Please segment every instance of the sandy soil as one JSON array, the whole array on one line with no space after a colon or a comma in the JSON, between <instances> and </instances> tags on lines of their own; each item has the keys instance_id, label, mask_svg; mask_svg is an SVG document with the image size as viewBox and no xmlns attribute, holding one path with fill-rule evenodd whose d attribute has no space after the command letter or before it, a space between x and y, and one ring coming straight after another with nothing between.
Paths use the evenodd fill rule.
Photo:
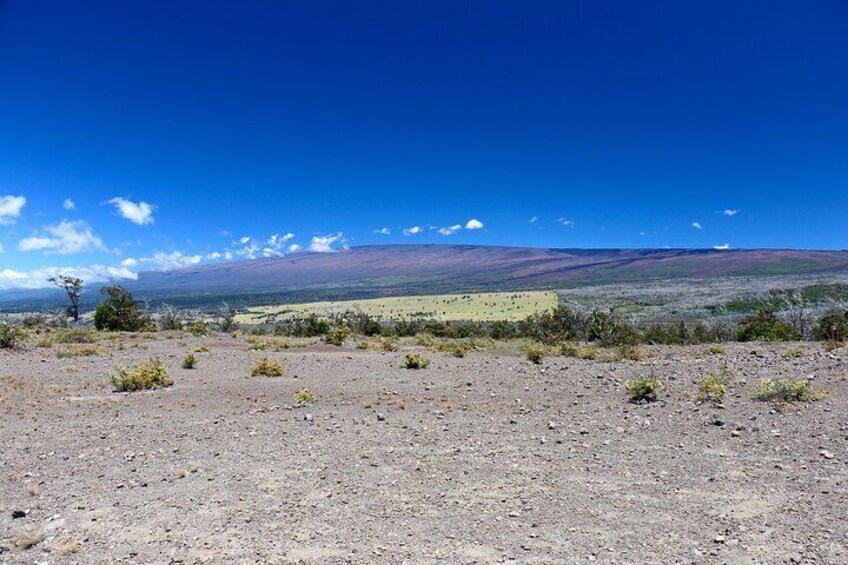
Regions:
<instances>
[{"instance_id":1,"label":"sandy soil","mask_svg":"<svg viewBox=\"0 0 848 565\"><path fill-rule=\"evenodd\" d=\"M848 465L848 412L846 408L848 350L824 352L819 344L730 344L725 355L705 355L702 348L648 348L651 359L607 363L550 357L539 367L511 351L476 352L460 359L410 346L393 353L316 345L279 352L248 351L245 340L228 336L179 339L104 341L101 356L58 359L57 347L0 353L0 563L494 563L511 561L546 563L848 563ZM750 399L751 389L761 377L808 378L831 394L824 400L782 410ZM128 394L112 392L109 377L116 366L143 360L157 354L167 365L175 386L161 390ZM736 374L730 393L722 406L694 403L694 379L725 364ZM646 406L627 403L623 382L652 370L669 384L660 401ZM263 355L281 361L287 374L279 378L249 377L251 366ZM433 361L426 370L401 369L403 354L415 348ZM193 371L179 368L183 354L201 344L208 346ZM320 397L307 407L294 408L293 392L307 387ZM15 544L27 532L43 533L43 539L27 550ZM803 351L797 358L784 354L793 346Z\"/></svg>"}]
</instances>

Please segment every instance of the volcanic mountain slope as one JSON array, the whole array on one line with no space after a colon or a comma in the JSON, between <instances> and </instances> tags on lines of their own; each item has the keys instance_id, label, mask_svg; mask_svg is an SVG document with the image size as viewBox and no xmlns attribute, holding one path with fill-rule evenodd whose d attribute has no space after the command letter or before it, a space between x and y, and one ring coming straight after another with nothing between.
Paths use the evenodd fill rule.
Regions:
<instances>
[{"instance_id":1,"label":"volcanic mountain slope","mask_svg":"<svg viewBox=\"0 0 848 565\"><path fill-rule=\"evenodd\" d=\"M287 291L340 291L386 293L417 293L528 288L545 288L577 285L669 279L839 272L848 271L848 251L755 250L617 249L592 250L450 245L358 246L334 253L302 253L279 258L261 259L200 266L175 271L142 273L139 280L129 286L138 293L150 296L203 293L239 294Z\"/></svg>"}]
</instances>

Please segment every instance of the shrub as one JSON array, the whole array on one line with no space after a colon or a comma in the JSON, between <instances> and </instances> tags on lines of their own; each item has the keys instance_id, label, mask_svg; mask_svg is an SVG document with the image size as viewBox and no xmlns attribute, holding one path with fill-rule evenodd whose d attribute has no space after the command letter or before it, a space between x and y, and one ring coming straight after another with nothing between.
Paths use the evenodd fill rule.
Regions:
<instances>
[{"instance_id":1,"label":"shrub","mask_svg":"<svg viewBox=\"0 0 848 565\"><path fill-rule=\"evenodd\" d=\"M219 314L220 318L219 327L222 332L231 333L238 329L238 325L235 321L236 311L230 307L230 305L225 302L223 302L219 308Z\"/></svg>"},{"instance_id":2,"label":"shrub","mask_svg":"<svg viewBox=\"0 0 848 565\"><path fill-rule=\"evenodd\" d=\"M726 351L724 347L715 345L714 346L710 346L704 349L704 353L708 355L725 355Z\"/></svg>"},{"instance_id":3,"label":"shrub","mask_svg":"<svg viewBox=\"0 0 848 565\"><path fill-rule=\"evenodd\" d=\"M762 379L752 393L752 397L756 400L781 403L800 402L806 402L818 400L825 396L824 392L814 390L809 380L801 379L786 379L780 380L766 379Z\"/></svg>"},{"instance_id":4,"label":"shrub","mask_svg":"<svg viewBox=\"0 0 848 565\"><path fill-rule=\"evenodd\" d=\"M115 391L120 392L131 392L171 386L173 384L167 377L167 371L165 365L157 359L152 359L137 365L131 369L123 368L118 369L118 373L111 378Z\"/></svg>"},{"instance_id":5,"label":"shrub","mask_svg":"<svg viewBox=\"0 0 848 565\"><path fill-rule=\"evenodd\" d=\"M629 396L631 402L652 402L657 400L658 394L664 390L665 386L661 379L653 375L649 376L643 376L626 382L625 389Z\"/></svg>"},{"instance_id":6,"label":"shrub","mask_svg":"<svg viewBox=\"0 0 848 565\"><path fill-rule=\"evenodd\" d=\"M209 334L209 328L208 324L204 321L199 320L197 321L193 321L185 325L185 331L190 334L194 336L205 336Z\"/></svg>"},{"instance_id":7,"label":"shrub","mask_svg":"<svg viewBox=\"0 0 848 565\"><path fill-rule=\"evenodd\" d=\"M822 316L814 329L813 333L814 339L827 341L840 342L845 341L848 337L848 312L832 311Z\"/></svg>"},{"instance_id":8,"label":"shrub","mask_svg":"<svg viewBox=\"0 0 848 565\"><path fill-rule=\"evenodd\" d=\"M208 352L210 351L208 347L204 346L201 345L194 348L193 352L198 353L203 353Z\"/></svg>"},{"instance_id":9,"label":"shrub","mask_svg":"<svg viewBox=\"0 0 848 565\"><path fill-rule=\"evenodd\" d=\"M74 328L72 329L56 331L52 339L55 343L70 344L88 344L95 343L100 339L96 331L86 328Z\"/></svg>"},{"instance_id":10,"label":"shrub","mask_svg":"<svg viewBox=\"0 0 848 565\"><path fill-rule=\"evenodd\" d=\"M588 360L595 360L598 352L596 347L592 345L579 346L576 344L569 342L564 342L560 348L560 355L567 357L573 357Z\"/></svg>"},{"instance_id":11,"label":"shrub","mask_svg":"<svg viewBox=\"0 0 848 565\"><path fill-rule=\"evenodd\" d=\"M747 317L742 320L741 325L737 332L737 341L744 341L763 340L766 341L791 341L800 339L801 335L790 325L780 320L777 316L773 307L769 305L764 305L759 308L756 314Z\"/></svg>"},{"instance_id":12,"label":"shrub","mask_svg":"<svg viewBox=\"0 0 848 565\"><path fill-rule=\"evenodd\" d=\"M151 329L152 321L146 316L141 313L138 302L134 299L131 293L119 285L101 288L101 293L108 297L96 308L94 320L97 330L120 331L142 331Z\"/></svg>"},{"instance_id":13,"label":"shrub","mask_svg":"<svg viewBox=\"0 0 848 565\"><path fill-rule=\"evenodd\" d=\"M381 342L382 349L387 352L394 352L399 350L399 344L398 340L390 338L384 338Z\"/></svg>"},{"instance_id":14,"label":"shrub","mask_svg":"<svg viewBox=\"0 0 848 565\"><path fill-rule=\"evenodd\" d=\"M433 348L437 351L449 353L455 357L462 358L469 352L476 349L476 344L471 340L443 340L436 343Z\"/></svg>"},{"instance_id":15,"label":"shrub","mask_svg":"<svg viewBox=\"0 0 848 565\"><path fill-rule=\"evenodd\" d=\"M57 358L70 358L90 356L97 356L101 354L100 350L96 347L91 345L82 345L84 346L72 347L67 347L60 350L56 353Z\"/></svg>"},{"instance_id":16,"label":"shrub","mask_svg":"<svg viewBox=\"0 0 848 565\"><path fill-rule=\"evenodd\" d=\"M420 355L416 353L410 353L405 356L404 368L409 369L422 369L427 367L431 362Z\"/></svg>"},{"instance_id":17,"label":"shrub","mask_svg":"<svg viewBox=\"0 0 848 565\"><path fill-rule=\"evenodd\" d=\"M266 358L262 358L251 370L251 376L255 376L278 377L284 375L284 369L278 361Z\"/></svg>"},{"instance_id":18,"label":"shrub","mask_svg":"<svg viewBox=\"0 0 848 565\"><path fill-rule=\"evenodd\" d=\"M643 359L645 355L642 349L635 345L621 345L618 350L618 355L620 359L624 359L634 361L639 361Z\"/></svg>"},{"instance_id":19,"label":"shrub","mask_svg":"<svg viewBox=\"0 0 848 565\"><path fill-rule=\"evenodd\" d=\"M548 352L546 348L540 345L530 345L525 348L524 351L526 358L530 361L535 364L541 364L544 358Z\"/></svg>"},{"instance_id":20,"label":"shrub","mask_svg":"<svg viewBox=\"0 0 848 565\"><path fill-rule=\"evenodd\" d=\"M177 309L167 305L162 307L162 313L159 320L159 329L163 331L179 330L183 330L183 322Z\"/></svg>"},{"instance_id":21,"label":"shrub","mask_svg":"<svg viewBox=\"0 0 848 565\"><path fill-rule=\"evenodd\" d=\"M347 326L337 325L332 328L324 337L324 343L341 347L345 341L351 334L351 330Z\"/></svg>"},{"instance_id":22,"label":"shrub","mask_svg":"<svg viewBox=\"0 0 848 565\"><path fill-rule=\"evenodd\" d=\"M701 401L712 401L717 402L722 400L732 379L728 373L717 374L708 372L700 379L696 381L697 391L694 399Z\"/></svg>"},{"instance_id":23,"label":"shrub","mask_svg":"<svg viewBox=\"0 0 848 565\"><path fill-rule=\"evenodd\" d=\"M306 389L302 389L295 392L294 396L296 404L299 406L303 406L317 399L317 394L310 390Z\"/></svg>"},{"instance_id":24,"label":"shrub","mask_svg":"<svg viewBox=\"0 0 848 565\"><path fill-rule=\"evenodd\" d=\"M28 338L27 332L23 329L14 325L11 325L6 322L2 322L0 325L0 349L16 349L22 346Z\"/></svg>"},{"instance_id":25,"label":"shrub","mask_svg":"<svg viewBox=\"0 0 848 565\"><path fill-rule=\"evenodd\" d=\"M588 341L597 341L602 345L606 346L621 345L631 345L637 343L638 339L638 335L633 327L619 320L612 310L607 312L595 310L589 315L588 326Z\"/></svg>"},{"instance_id":26,"label":"shrub","mask_svg":"<svg viewBox=\"0 0 848 565\"><path fill-rule=\"evenodd\" d=\"M196 356L192 353L187 353L183 359L182 364L182 368L187 369L194 369L196 365Z\"/></svg>"}]
</instances>

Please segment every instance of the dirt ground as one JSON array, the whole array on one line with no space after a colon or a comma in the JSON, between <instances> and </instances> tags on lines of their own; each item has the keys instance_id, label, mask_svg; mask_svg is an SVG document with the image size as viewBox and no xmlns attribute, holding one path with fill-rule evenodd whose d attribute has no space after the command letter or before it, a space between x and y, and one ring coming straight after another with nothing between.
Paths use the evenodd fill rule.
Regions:
<instances>
[{"instance_id":1,"label":"dirt ground","mask_svg":"<svg viewBox=\"0 0 848 565\"><path fill-rule=\"evenodd\" d=\"M318 345L275 352L249 351L245 339L228 336L171 339L161 335L155 339L103 340L98 356L57 358L60 346L0 354L0 563L504 563L848 563L848 429L846 348L825 352L820 344L734 344L711 356L701 347L648 347L643 361L600 362L550 356L536 366L513 350L484 351L457 358L407 345L395 353ZM830 395L821 401L780 408L749 398L758 380L762 378L807 378ZM109 378L115 369L153 356L166 362L173 387L148 392L114 393ZM735 377L723 405L695 403L694 380L726 364ZM668 384L658 403L628 404L623 382L652 371ZM264 356L281 361L287 373L280 378L250 377L251 366ZM400 364L408 351L419 351L433 362L424 370L406 370ZM200 345L208 346L193 370L181 369L182 355ZM294 407L294 392L306 388L319 398L305 407ZM17 546L23 535L33 535L30 549Z\"/></svg>"}]
</instances>

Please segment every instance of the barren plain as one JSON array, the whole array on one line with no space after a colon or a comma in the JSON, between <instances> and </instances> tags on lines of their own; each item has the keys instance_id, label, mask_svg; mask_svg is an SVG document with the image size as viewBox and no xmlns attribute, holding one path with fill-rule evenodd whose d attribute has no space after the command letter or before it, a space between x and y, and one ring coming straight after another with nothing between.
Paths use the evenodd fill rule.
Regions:
<instances>
[{"instance_id":1,"label":"barren plain","mask_svg":"<svg viewBox=\"0 0 848 565\"><path fill-rule=\"evenodd\" d=\"M605 362L550 356L533 365L510 343L456 358L405 341L397 352L313 344L276 351L251 351L243 336L190 337L162 332L152 339L128 335L96 344L91 356L57 356L63 345L0 353L0 563L585 563L848 563L848 410L848 350L825 351L821 344L732 344L710 347L643 347L644 359ZM117 369L158 356L167 366L172 387L137 393L113 393L110 377ZM804 378L829 394L817 402L777 405L750 399L760 378ZM694 381L712 370L734 375L723 402L696 403ZM628 403L624 382L651 373L667 384L657 403ZM263 356L280 362L286 371L280 378L250 377L251 367ZM404 354L416 351L432 362L425 370L403 369ZM304 388L317 393L317 400L298 407L293 395ZM194 369L180 368L184 354L202 347Z\"/></svg>"}]
</instances>

